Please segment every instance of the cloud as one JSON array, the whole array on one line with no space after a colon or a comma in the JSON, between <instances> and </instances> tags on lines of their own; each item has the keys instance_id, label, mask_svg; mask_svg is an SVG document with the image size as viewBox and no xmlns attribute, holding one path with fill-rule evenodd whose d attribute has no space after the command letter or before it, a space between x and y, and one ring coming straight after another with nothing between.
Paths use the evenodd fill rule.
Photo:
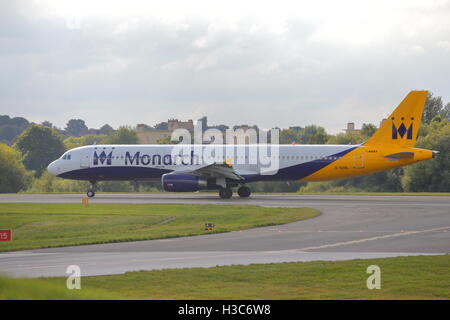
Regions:
<instances>
[{"instance_id":1,"label":"cloud","mask_svg":"<svg viewBox=\"0 0 450 320\"><path fill-rule=\"evenodd\" d=\"M33 121L49 120L62 127L69 118L83 118L90 127L98 127L105 123L114 125L159 122L171 117L195 119L207 114L210 123L240 124L257 124L263 127L317 124L325 126L330 132L338 132L348 122L372 122L376 124L394 108L410 89L430 89L446 101L450 101L448 76L450 69L449 52L450 26L448 1L412 2L395 3L379 1L362 4L358 1L305 3L300 6L281 1L276 7L264 2L251 2L240 7L233 2L214 7L206 2L194 2L189 6L182 2L169 1L166 5L152 6L140 1L131 1L124 7L120 1L104 2L18 1L0 4L0 113L24 116Z\"/></svg>"}]
</instances>

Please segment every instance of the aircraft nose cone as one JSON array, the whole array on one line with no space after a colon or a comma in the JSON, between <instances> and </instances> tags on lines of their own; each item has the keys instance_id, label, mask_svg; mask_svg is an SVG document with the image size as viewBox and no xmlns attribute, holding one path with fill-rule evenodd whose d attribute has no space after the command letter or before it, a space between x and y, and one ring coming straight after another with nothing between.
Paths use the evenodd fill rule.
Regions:
<instances>
[{"instance_id":1,"label":"aircraft nose cone","mask_svg":"<svg viewBox=\"0 0 450 320\"><path fill-rule=\"evenodd\" d=\"M57 166L57 161L54 161L48 165L47 170L51 175L56 176L58 175L59 168Z\"/></svg>"}]
</instances>

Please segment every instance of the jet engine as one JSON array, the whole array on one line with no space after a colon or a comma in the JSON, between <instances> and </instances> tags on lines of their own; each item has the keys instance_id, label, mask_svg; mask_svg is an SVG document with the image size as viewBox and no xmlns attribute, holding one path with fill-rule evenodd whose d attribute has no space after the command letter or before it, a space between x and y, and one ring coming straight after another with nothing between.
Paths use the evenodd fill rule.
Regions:
<instances>
[{"instance_id":1,"label":"jet engine","mask_svg":"<svg viewBox=\"0 0 450 320\"><path fill-rule=\"evenodd\" d=\"M185 174L168 173L163 175L161 179L163 188L165 191L176 192L192 192L208 188L208 183L207 179L193 175Z\"/></svg>"}]
</instances>

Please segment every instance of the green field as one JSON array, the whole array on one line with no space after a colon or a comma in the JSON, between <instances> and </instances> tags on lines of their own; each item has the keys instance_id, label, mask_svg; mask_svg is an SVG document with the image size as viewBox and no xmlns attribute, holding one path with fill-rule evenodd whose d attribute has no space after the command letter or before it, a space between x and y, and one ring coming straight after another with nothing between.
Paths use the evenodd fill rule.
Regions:
<instances>
[{"instance_id":1,"label":"green field","mask_svg":"<svg viewBox=\"0 0 450 320\"><path fill-rule=\"evenodd\" d=\"M450 299L450 254L439 256L424 256L330 262L318 262L263 264L244 266L229 266L208 268L177 269L154 271L131 272L121 275L86 277L81 278L81 290L65 290L66 278L24 279L14 279L0 278L0 298L7 299L21 298L26 299L126 299ZM378 265L381 269L381 290L368 290L365 282L369 276L366 272L368 265Z\"/></svg>"},{"instance_id":2,"label":"green field","mask_svg":"<svg viewBox=\"0 0 450 320\"><path fill-rule=\"evenodd\" d=\"M163 204L159 205L121 204L92 204L85 206L78 204L0 204L0 229L13 229L13 242L0 242L0 251L6 251L50 247L139 240L198 235L214 232L224 232L249 228L281 224L312 218L320 214L318 210L306 208L267 208L256 206L200 205L181 205ZM216 226L215 231L204 231L205 222L213 222Z\"/></svg>"}]
</instances>

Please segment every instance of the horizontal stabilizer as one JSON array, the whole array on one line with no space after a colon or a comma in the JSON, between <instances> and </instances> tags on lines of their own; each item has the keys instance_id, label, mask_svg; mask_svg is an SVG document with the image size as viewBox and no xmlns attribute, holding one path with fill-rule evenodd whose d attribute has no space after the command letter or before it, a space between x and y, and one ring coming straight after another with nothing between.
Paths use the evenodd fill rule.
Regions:
<instances>
[{"instance_id":1,"label":"horizontal stabilizer","mask_svg":"<svg viewBox=\"0 0 450 320\"><path fill-rule=\"evenodd\" d=\"M395 159L409 159L414 158L414 152L397 152L399 153L395 153L389 154L385 156L386 158Z\"/></svg>"}]
</instances>

